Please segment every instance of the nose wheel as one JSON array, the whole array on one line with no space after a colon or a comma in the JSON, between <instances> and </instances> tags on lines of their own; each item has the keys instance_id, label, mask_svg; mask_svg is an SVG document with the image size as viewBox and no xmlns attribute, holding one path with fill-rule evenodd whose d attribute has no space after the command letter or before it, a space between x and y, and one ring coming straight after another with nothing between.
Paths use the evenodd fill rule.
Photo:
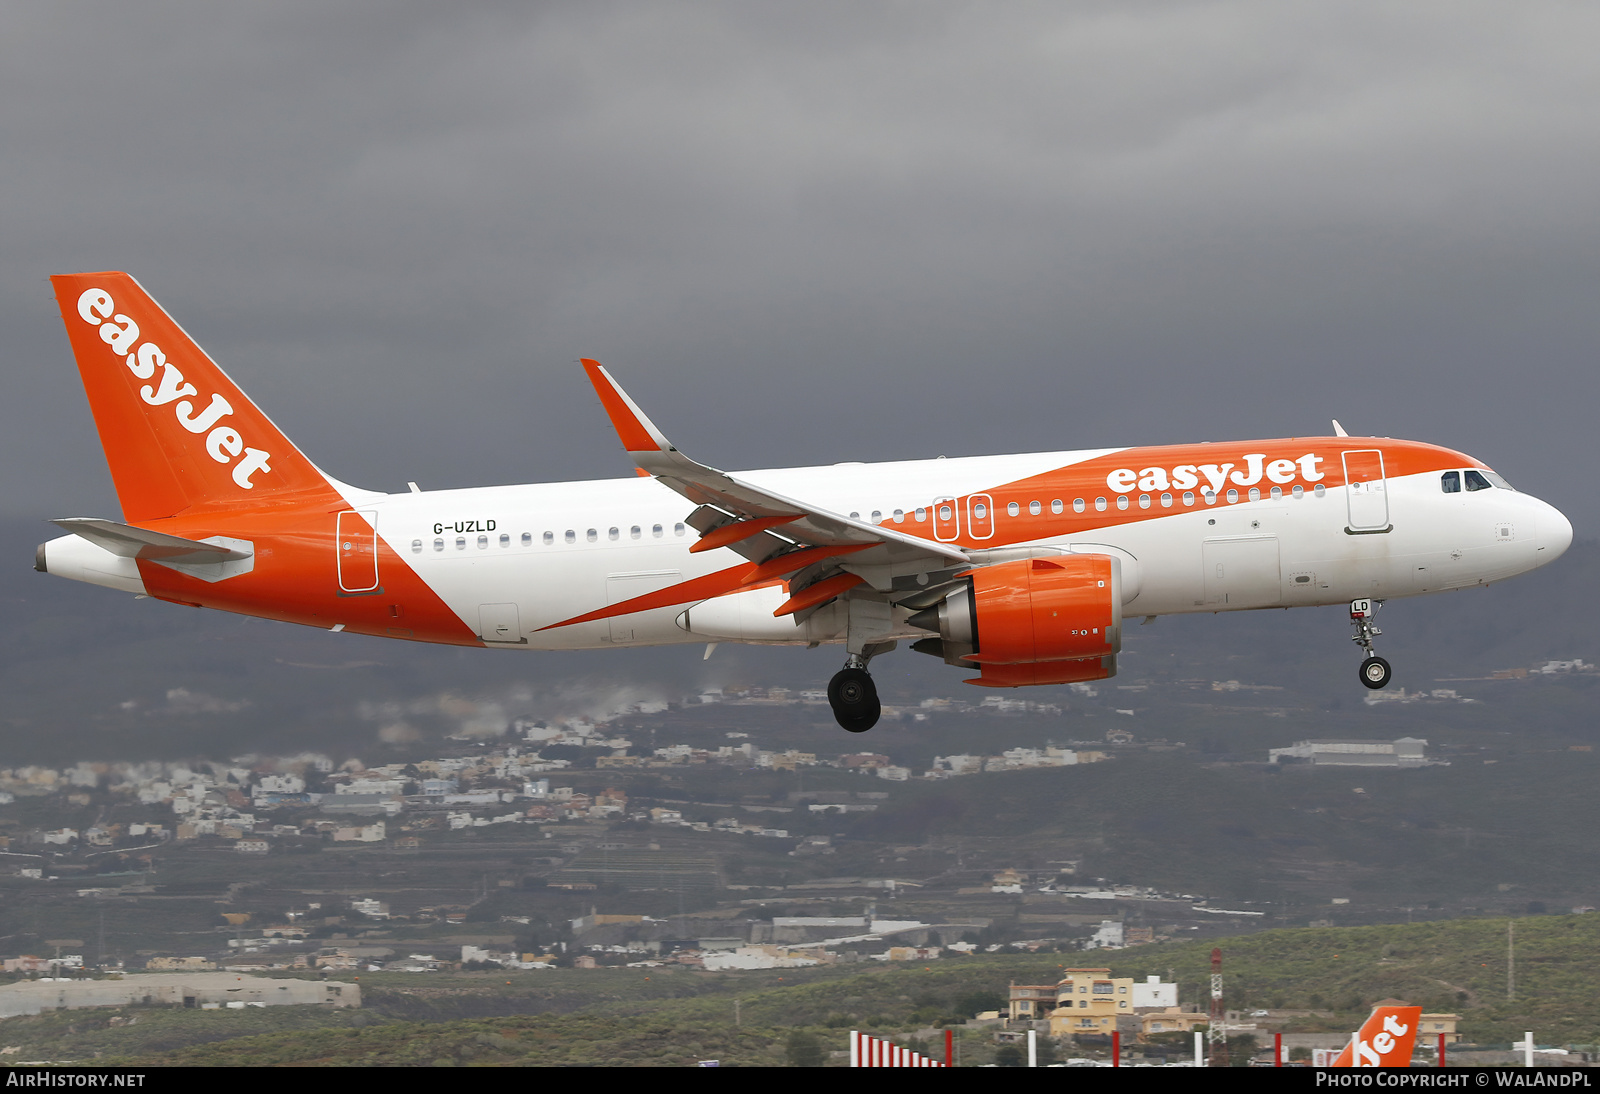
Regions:
<instances>
[{"instance_id":1,"label":"nose wheel","mask_svg":"<svg viewBox=\"0 0 1600 1094\"><path fill-rule=\"evenodd\" d=\"M1384 688L1390 681L1392 669L1389 663L1374 652L1373 638L1383 632L1374 623L1376 614L1382 602L1369 599L1358 599L1350 603L1350 619L1357 632L1352 638L1363 650L1364 658L1358 670L1359 678L1365 687L1375 690Z\"/></svg>"},{"instance_id":2,"label":"nose wheel","mask_svg":"<svg viewBox=\"0 0 1600 1094\"><path fill-rule=\"evenodd\" d=\"M865 668L855 664L848 664L831 679L828 688L828 696L835 718L842 728L853 733L865 732L875 725L881 714L881 706L873 680Z\"/></svg>"}]
</instances>

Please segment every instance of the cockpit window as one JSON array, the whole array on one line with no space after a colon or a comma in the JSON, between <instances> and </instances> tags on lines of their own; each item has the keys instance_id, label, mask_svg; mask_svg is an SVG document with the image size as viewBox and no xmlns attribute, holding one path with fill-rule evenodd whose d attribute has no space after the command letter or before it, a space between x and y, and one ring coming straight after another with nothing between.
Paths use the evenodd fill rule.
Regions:
<instances>
[{"instance_id":1,"label":"cockpit window","mask_svg":"<svg viewBox=\"0 0 1600 1094\"><path fill-rule=\"evenodd\" d=\"M1466 488L1468 492L1490 489L1494 486L1483 474L1476 470L1469 470L1464 473Z\"/></svg>"},{"instance_id":2,"label":"cockpit window","mask_svg":"<svg viewBox=\"0 0 1600 1094\"><path fill-rule=\"evenodd\" d=\"M1482 474L1497 488L1507 490L1516 492L1503 477L1494 472L1485 470Z\"/></svg>"},{"instance_id":3,"label":"cockpit window","mask_svg":"<svg viewBox=\"0 0 1600 1094\"><path fill-rule=\"evenodd\" d=\"M1460 473L1456 471L1450 471L1443 474L1441 480L1442 493L1455 493L1461 491Z\"/></svg>"}]
</instances>

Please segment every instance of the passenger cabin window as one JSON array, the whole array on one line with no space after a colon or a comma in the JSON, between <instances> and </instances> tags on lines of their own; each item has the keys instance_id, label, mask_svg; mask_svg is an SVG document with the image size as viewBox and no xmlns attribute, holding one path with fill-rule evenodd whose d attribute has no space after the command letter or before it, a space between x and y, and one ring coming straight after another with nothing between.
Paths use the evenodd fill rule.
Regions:
<instances>
[{"instance_id":1,"label":"passenger cabin window","mask_svg":"<svg viewBox=\"0 0 1600 1094\"><path fill-rule=\"evenodd\" d=\"M1014 517L1018 516L1020 511L1018 502L1010 502L1007 506L1007 512L1009 516Z\"/></svg>"},{"instance_id":2,"label":"passenger cabin window","mask_svg":"<svg viewBox=\"0 0 1600 1094\"><path fill-rule=\"evenodd\" d=\"M640 539L642 535L642 531L640 526L635 525L630 527L630 538L635 540Z\"/></svg>"},{"instance_id":3,"label":"passenger cabin window","mask_svg":"<svg viewBox=\"0 0 1600 1094\"><path fill-rule=\"evenodd\" d=\"M659 524L652 525L652 536L655 538L661 538L663 535L663 526Z\"/></svg>"},{"instance_id":4,"label":"passenger cabin window","mask_svg":"<svg viewBox=\"0 0 1600 1094\"><path fill-rule=\"evenodd\" d=\"M1053 515L1060 515L1064 509L1064 505L1062 499L1054 499L1051 503L1051 511Z\"/></svg>"},{"instance_id":5,"label":"passenger cabin window","mask_svg":"<svg viewBox=\"0 0 1600 1094\"><path fill-rule=\"evenodd\" d=\"M553 545L554 541L554 533L550 531L543 532L542 540L545 546Z\"/></svg>"},{"instance_id":6,"label":"passenger cabin window","mask_svg":"<svg viewBox=\"0 0 1600 1094\"><path fill-rule=\"evenodd\" d=\"M1443 474L1441 480L1442 493L1455 493L1461 491L1460 473L1456 471L1450 471Z\"/></svg>"},{"instance_id":7,"label":"passenger cabin window","mask_svg":"<svg viewBox=\"0 0 1600 1094\"><path fill-rule=\"evenodd\" d=\"M620 534L619 527L612 526L608 531L608 539L611 541L618 541Z\"/></svg>"},{"instance_id":8,"label":"passenger cabin window","mask_svg":"<svg viewBox=\"0 0 1600 1094\"><path fill-rule=\"evenodd\" d=\"M680 522L674 525L674 532L675 536L683 536L686 530L686 526Z\"/></svg>"},{"instance_id":9,"label":"passenger cabin window","mask_svg":"<svg viewBox=\"0 0 1600 1094\"><path fill-rule=\"evenodd\" d=\"M521 545L525 547L533 545L533 536L531 532L525 532L521 534ZM553 541L553 536L548 532L544 533L546 545Z\"/></svg>"},{"instance_id":10,"label":"passenger cabin window","mask_svg":"<svg viewBox=\"0 0 1600 1094\"><path fill-rule=\"evenodd\" d=\"M598 531L594 528L588 528L585 533L587 541L593 543L598 541Z\"/></svg>"},{"instance_id":11,"label":"passenger cabin window","mask_svg":"<svg viewBox=\"0 0 1600 1094\"><path fill-rule=\"evenodd\" d=\"M1036 500L1029 503L1029 513L1033 516L1037 516L1041 514L1041 503Z\"/></svg>"},{"instance_id":12,"label":"passenger cabin window","mask_svg":"<svg viewBox=\"0 0 1600 1094\"><path fill-rule=\"evenodd\" d=\"M422 541L419 539L417 540L413 540L412 545L412 552L418 554L422 553L423 547Z\"/></svg>"},{"instance_id":13,"label":"passenger cabin window","mask_svg":"<svg viewBox=\"0 0 1600 1094\"><path fill-rule=\"evenodd\" d=\"M509 534L502 533L499 538L499 543L502 548L510 547L511 539Z\"/></svg>"},{"instance_id":14,"label":"passenger cabin window","mask_svg":"<svg viewBox=\"0 0 1600 1094\"><path fill-rule=\"evenodd\" d=\"M1081 513L1085 511L1086 507L1085 501L1081 498L1073 499L1072 507L1075 513Z\"/></svg>"},{"instance_id":15,"label":"passenger cabin window","mask_svg":"<svg viewBox=\"0 0 1600 1094\"><path fill-rule=\"evenodd\" d=\"M564 538L566 543L573 544L576 542L576 532L572 529L565 530Z\"/></svg>"},{"instance_id":16,"label":"passenger cabin window","mask_svg":"<svg viewBox=\"0 0 1600 1094\"><path fill-rule=\"evenodd\" d=\"M1488 489L1492 489L1492 484L1479 472L1475 470L1468 470L1464 474L1466 490L1470 492Z\"/></svg>"}]
</instances>

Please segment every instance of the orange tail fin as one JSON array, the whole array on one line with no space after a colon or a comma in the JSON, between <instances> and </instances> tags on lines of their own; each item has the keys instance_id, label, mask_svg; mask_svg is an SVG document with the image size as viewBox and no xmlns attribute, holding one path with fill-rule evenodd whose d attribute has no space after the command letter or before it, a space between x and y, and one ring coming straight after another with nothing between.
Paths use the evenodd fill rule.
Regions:
<instances>
[{"instance_id":1,"label":"orange tail fin","mask_svg":"<svg viewBox=\"0 0 1600 1094\"><path fill-rule=\"evenodd\" d=\"M331 484L130 275L119 271L54 276L52 282L127 522L158 520L195 507L228 507L290 492L328 492Z\"/></svg>"},{"instance_id":2,"label":"orange tail fin","mask_svg":"<svg viewBox=\"0 0 1600 1094\"><path fill-rule=\"evenodd\" d=\"M1409 1067L1422 1011L1420 1006L1383 1006L1375 1008L1354 1039L1333 1062L1332 1067Z\"/></svg>"}]
</instances>

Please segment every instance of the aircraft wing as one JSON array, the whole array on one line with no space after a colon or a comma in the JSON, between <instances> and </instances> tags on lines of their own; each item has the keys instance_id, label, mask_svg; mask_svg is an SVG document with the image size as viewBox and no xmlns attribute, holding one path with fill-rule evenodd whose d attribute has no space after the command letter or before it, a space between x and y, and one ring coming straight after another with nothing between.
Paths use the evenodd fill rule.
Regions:
<instances>
[{"instance_id":1,"label":"aircraft wing","mask_svg":"<svg viewBox=\"0 0 1600 1094\"><path fill-rule=\"evenodd\" d=\"M726 546L759 563L800 547L854 548L845 569L869 571L881 567L878 577L944 570L971 562L960 548L855 519L800 500L783 496L686 457L668 440L598 362L584 358L583 365L624 446L638 468L700 506L688 520L703 536L691 550ZM801 577L825 576L821 570Z\"/></svg>"}]
</instances>

